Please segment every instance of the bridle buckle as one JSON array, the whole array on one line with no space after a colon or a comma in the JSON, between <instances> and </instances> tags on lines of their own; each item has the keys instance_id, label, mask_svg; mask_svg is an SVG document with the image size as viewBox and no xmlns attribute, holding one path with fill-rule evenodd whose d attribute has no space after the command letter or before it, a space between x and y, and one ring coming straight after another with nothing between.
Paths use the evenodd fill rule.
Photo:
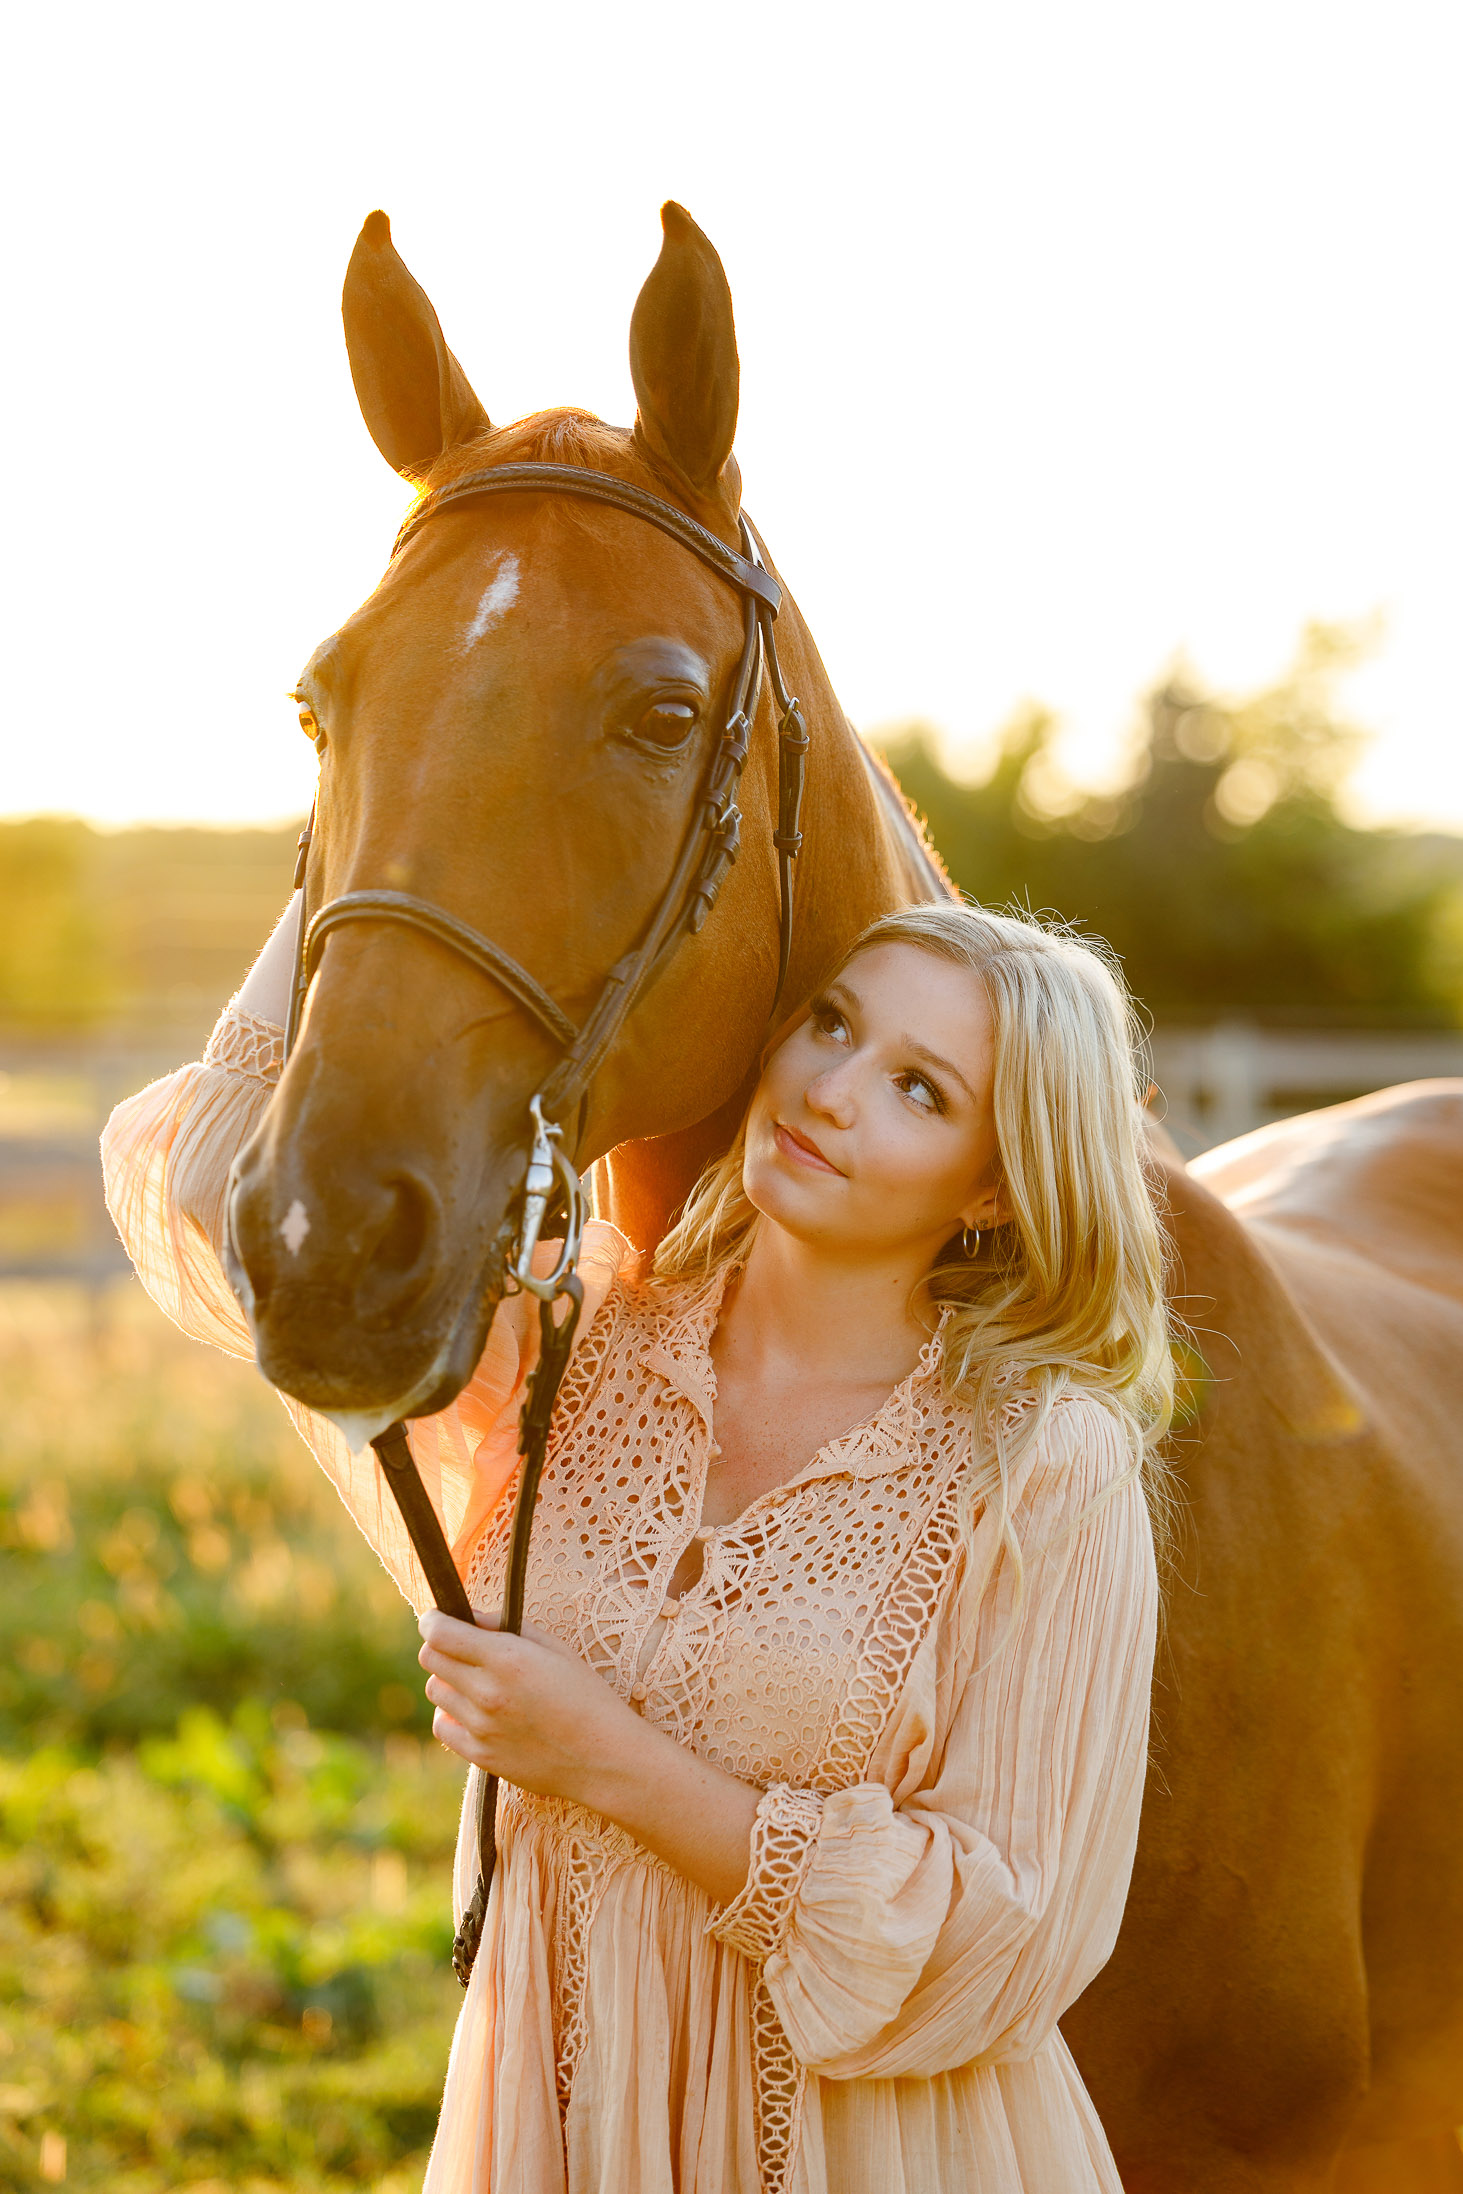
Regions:
<instances>
[{"instance_id":1,"label":"bridle buckle","mask_svg":"<svg viewBox=\"0 0 1463 2194\"><path fill-rule=\"evenodd\" d=\"M534 1134L525 1182L523 1217L510 1274L520 1289L547 1303L559 1296L576 1269L585 1218L585 1199L582 1181L563 1146L561 1126L544 1118L541 1092L529 1101ZM533 1261L556 1184L562 1191L565 1207L565 1235L558 1260L550 1274L541 1276L534 1272Z\"/></svg>"}]
</instances>

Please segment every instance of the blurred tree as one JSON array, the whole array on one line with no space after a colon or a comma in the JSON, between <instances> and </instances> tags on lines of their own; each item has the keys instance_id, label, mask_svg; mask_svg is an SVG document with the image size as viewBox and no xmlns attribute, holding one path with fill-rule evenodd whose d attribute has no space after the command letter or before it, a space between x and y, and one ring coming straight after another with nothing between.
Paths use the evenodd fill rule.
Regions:
<instances>
[{"instance_id":1,"label":"blurred tree","mask_svg":"<svg viewBox=\"0 0 1463 2194\"><path fill-rule=\"evenodd\" d=\"M961 887L994 906L1013 900L1059 913L1112 941L1149 1010L1166 1021L1239 1014L1294 1024L1443 1026L1463 1022L1463 839L1350 827L1336 802L1362 738L1336 706L1336 678L1366 642L1355 630L1315 625L1304 636L1293 667L1271 686L1241 699L1210 693L1189 670L1177 669L1147 697L1127 778L1111 793L1080 792L1061 774L1053 715L1030 707L1004 730L984 782L964 784L946 770L931 726L899 726L881 742ZM50 1031L125 1023L179 1026L179 1045L201 1041L219 1005L241 978L289 891L294 829L218 831L175 827L100 833L73 819L0 822L0 1029Z\"/></svg>"},{"instance_id":2,"label":"blurred tree","mask_svg":"<svg viewBox=\"0 0 1463 2194\"><path fill-rule=\"evenodd\" d=\"M0 827L0 1020L40 1028L91 1024L105 1015L114 1002L115 976L107 946L105 926L90 889L93 833L83 822L60 818L39 818Z\"/></svg>"},{"instance_id":3,"label":"blurred tree","mask_svg":"<svg viewBox=\"0 0 1463 2194\"><path fill-rule=\"evenodd\" d=\"M39 1036L121 1022L186 1024L201 1040L220 1004L240 980L289 895L296 832L293 828L224 830L173 826L102 832L73 817L0 822L0 1029Z\"/></svg>"},{"instance_id":4,"label":"blurred tree","mask_svg":"<svg viewBox=\"0 0 1463 2194\"><path fill-rule=\"evenodd\" d=\"M1188 670L1176 670L1147 697L1139 748L1126 779L1113 793L1081 793L1062 777L1054 753L1056 718L1036 708L1023 712L1001 736L990 775L974 786L951 778L929 726L904 726L881 743L960 886L987 904L1050 908L1107 939L1122 956L1132 988L1156 1017L1168 1021L1241 1014L1271 1021L1424 1026L1463 1022L1463 840L1352 827L1338 811L1337 796L1362 739L1335 707L1335 680L1365 643L1354 630L1317 625L1307 630L1291 670L1273 685L1238 701L1205 691Z\"/></svg>"}]
</instances>

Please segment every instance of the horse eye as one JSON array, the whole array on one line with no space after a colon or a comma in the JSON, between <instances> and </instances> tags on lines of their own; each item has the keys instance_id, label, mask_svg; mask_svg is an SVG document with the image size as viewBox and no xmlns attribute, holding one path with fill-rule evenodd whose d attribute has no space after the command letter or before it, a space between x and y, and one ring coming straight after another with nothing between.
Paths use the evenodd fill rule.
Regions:
<instances>
[{"instance_id":1,"label":"horse eye","mask_svg":"<svg viewBox=\"0 0 1463 2194\"><path fill-rule=\"evenodd\" d=\"M323 737L322 729L312 709L303 705L299 710L299 720L301 728L307 737L318 746Z\"/></svg>"},{"instance_id":2,"label":"horse eye","mask_svg":"<svg viewBox=\"0 0 1463 2194\"><path fill-rule=\"evenodd\" d=\"M688 703L675 701L661 701L644 712L636 727L637 735L660 747L671 749L681 746L690 734L696 719L696 709Z\"/></svg>"}]
</instances>

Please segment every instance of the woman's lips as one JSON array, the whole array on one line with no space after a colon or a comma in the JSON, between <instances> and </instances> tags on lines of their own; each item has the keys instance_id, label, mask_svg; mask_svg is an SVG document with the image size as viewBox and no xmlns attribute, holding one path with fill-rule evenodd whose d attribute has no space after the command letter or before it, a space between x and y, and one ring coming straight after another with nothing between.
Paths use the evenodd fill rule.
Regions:
<instances>
[{"instance_id":1,"label":"woman's lips","mask_svg":"<svg viewBox=\"0 0 1463 2194\"><path fill-rule=\"evenodd\" d=\"M780 1153L792 1162L811 1170L819 1170L838 1175L840 1170L831 1164L813 1143L779 1121L775 1123L775 1139Z\"/></svg>"}]
</instances>

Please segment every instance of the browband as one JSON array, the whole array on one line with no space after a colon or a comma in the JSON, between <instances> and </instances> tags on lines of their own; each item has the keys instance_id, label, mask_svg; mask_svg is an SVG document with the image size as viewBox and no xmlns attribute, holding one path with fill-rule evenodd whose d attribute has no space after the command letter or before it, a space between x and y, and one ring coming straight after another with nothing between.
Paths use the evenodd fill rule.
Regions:
<instances>
[{"instance_id":1,"label":"browband","mask_svg":"<svg viewBox=\"0 0 1463 2194\"><path fill-rule=\"evenodd\" d=\"M544 490L573 494L620 509L654 525L689 549L722 578L758 600L774 618L783 599L780 584L765 567L744 557L680 509L655 494L613 476L566 465L533 462L483 468L448 483L424 496L402 525L392 550L393 560L428 518L451 503L487 494Z\"/></svg>"}]
</instances>

